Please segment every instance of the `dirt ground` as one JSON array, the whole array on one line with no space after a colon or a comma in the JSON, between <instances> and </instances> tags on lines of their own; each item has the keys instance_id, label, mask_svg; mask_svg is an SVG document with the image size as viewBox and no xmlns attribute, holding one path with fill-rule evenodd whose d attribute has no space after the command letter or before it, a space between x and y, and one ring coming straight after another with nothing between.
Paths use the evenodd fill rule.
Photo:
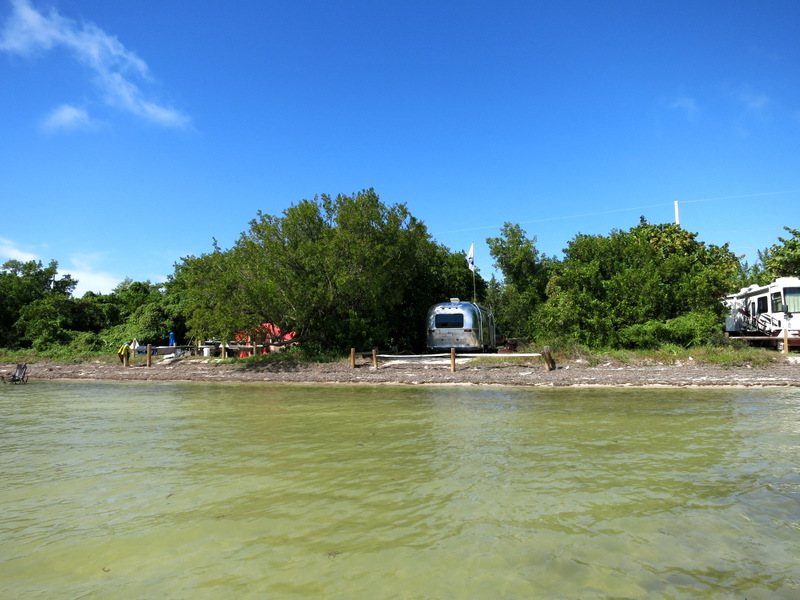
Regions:
<instances>
[{"instance_id":1,"label":"dirt ground","mask_svg":"<svg viewBox=\"0 0 800 600\"><path fill-rule=\"evenodd\" d=\"M455 372L451 372L449 358L420 357L416 359L379 359L378 370L374 369L371 360L359 359L355 369L348 362L254 365L242 363L222 363L215 358L187 357L154 360L149 368L139 356L126 368L120 364L100 361L71 364L41 361L28 365L29 381L58 379L95 380L252 382L312 384L318 383L337 384L476 385L536 386L541 387L587 386L638 387L661 386L693 387L712 386L763 387L767 386L800 387L800 357L780 358L776 364L767 367L695 365L691 361L672 365L634 365L610 362L593 366L577 361L557 365L556 371L547 371L540 357L507 359L499 356L492 360L474 364L462 357L457 360ZM15 365L0 365L0 374L10 376Z\"/></svg>"}]
</instances>

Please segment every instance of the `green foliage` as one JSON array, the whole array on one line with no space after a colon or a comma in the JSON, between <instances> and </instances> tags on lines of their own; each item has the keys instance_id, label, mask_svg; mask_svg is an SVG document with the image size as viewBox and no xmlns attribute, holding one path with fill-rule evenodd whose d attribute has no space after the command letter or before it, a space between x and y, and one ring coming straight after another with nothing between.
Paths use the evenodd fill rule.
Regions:
<instances>
[{"instance_id":1,"label":"green foliage","mask_svg":"<svg viewBox=\"0 0 800 600\"><path fill-rule=\"evenodd\" d=\"M20 347L25 342L24 335L18 326L22 310L27 306L50 296L65 297L73 291L77 282L68 275L57 279L57 261L51 261L47 267L43 267L40 261L21 262L14 259L5 263L0 270L0 329L0 346L10 348Z\"/></svg>"},{"instance_id":2,"label":"green foliage","mask_svg":"<svg viewBox=\"0 0 800 600\"><path fill-rule=\"evenodd\" d=\"M653 225L642 219L639 225L628 231L615 230L608 236L577 235L566 247L564 261L542 265L548 277L544 293L546 300L541 302L541 279L520 277L519 261L502 261L499 266L509 265L513 287L522 281L520 290L507 290L515 301L529 309L529 334L537 338L565 337L588 347L654 347L670 343L684 345L702 343L721 327L723 308L720 300L732 287L741 267L726 245L719 247L698 242L695 235L673 224ZM523 244L530 265L536 258L529 244Z\"/></svg>"},{"instance_id":3,"label":"green foliage","mask_svg":"<svg viewBox=\"0 0 800 600\"><path fill-rule=\"evenodd\" d=\"M791 238L778 237L780 244L776 244L759 254L767 276L767 281L780 277L800 276L800 230L789 228L788 226L783 228L793 235Z\"/></svg>"},{"instance_id":4,"label":"green foliage","mask_svg":"<svg viewBox=\"0 0 800 600\"><path fill-rule=\"evenodd\" d=\"M173 279L183 287L187 324L194 336L230 338L242 330L258 336L257 325L270 322L284 332L295 331L300 340L312 340L328 349L365 348L392 345L408 347L423 344L424 318L429 306L458 292L472 291L472 280L464 255L452 255L431 239L423 223L414 218L404 205L385 206L373 190L366 190L352 196L322 196L293 205L279 217L259 213L231 250L224 251L215 245L213 253L183 259Z\"/></svg>"},{"instance_id":5,"label":"green foliage","mask_svg":"<svg viewBox=\"0 0 800 600\"><path fill-rule=\"evenodd\" d=\"M493 279L491 283L491 304L495 310L496 321L508 337L531 337L537 329L535 315L537 307L545 301L547 284L557 267L557 262L539 253L535 246L536 238L529 239L519 225L507 223L502 228L500 237L486 239L491 255L495 260L495 266L502 271L504 278L502 283Z\"/></svg>"},{"instance_id":6,"label":"green foliage","mask_svg":"<svg viewBox=\"0 0 800 600\"><path fill-rule=\"evenodd\" d=\"M183 258L166 284L125 280L108 295L88 293L79 299L71 296L77 282L68 276L58 277L57 263L8 261L0 270L0 347L55 356L64 351L82 355L111 350L135 338L142 344L166 345L171 330L181 342L192 336L230 340L243 331L258 341L276 342L262 323L273 323L284 332L295 331L303 345L280 358L289 361L300 356L333 356L350 348L391 347L419 350L424 346L425 314L431 305L452 297L475 298L493 307L498 323L507 337L534 339L577 357L591 348L658 349L713 346L733 351L728 340L721 338L722 296L753 283L764 284L779 276L800 276L800 230L784 228L792 235L760 253L756 265L741 264L726 246L706 245L676 224L653 225L644 220L628 231L613 230L609 236L578 235L568 244L562 261L542 255L520 225L506 223L498 237L487 240L496 267L503 272L503 280L474 278L463 251L453 252L436 242L403 204L386 206L372 189L349 196L319 196L291 206L276 217L259 213L231 249L222 250L215 241L211 253Z\"/></svg>"},{"instance_id":7,"label":"green foliage","mask_svg":"<svg viewBox=\"0 0 800 600\"><path fill-rule=\"evenodd\" d=\"M720 330L720 315L712 311L687 313L665 321L653 320L628 326L619 331L619 338L622 346L628 348L664 348L670 345L689 347L709 343Z\"/></svg>"},{"instance_id":8,"label":"green foliage","mask_svg":"<svg viewBox=\"0 0 800 600\"><path fill-rule=\"evenodd\" d=\"M106 349L114 349L124 342L129 342L135 339L142 345L152 344L157 345L167 345L172 324L163 307L156 303L150 302L139 306L124 322L103 331L101 336Z\"/></svg>"}]
</instances>

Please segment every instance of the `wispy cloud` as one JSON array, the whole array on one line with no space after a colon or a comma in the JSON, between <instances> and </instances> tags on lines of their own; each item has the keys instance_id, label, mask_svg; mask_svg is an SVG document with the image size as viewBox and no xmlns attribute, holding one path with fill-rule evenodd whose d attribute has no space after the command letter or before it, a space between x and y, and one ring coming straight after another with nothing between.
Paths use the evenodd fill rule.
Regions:
<instances>
[{"instance_id":1,"label":"wispy cloud","mask_svg":"<svg viewBox=\"0 0 800 600\"><path fill-rule=\"evenodd\" d=\"M42 130L48 132L69 131L77 129L81 129L92 128L94 125L86 110L74 107L70 105L61 105L50 113L44 120L41 125Z\"/></svg>"},{"instance_id":2,"label":"wispy cloud","mask_svg":"<svg viewBox=\"0 0 800 600\"><path fill-rule=\"evenodd\" d=\"M74 297L80 297L89 291L97 293L107 294L112 292L125 278L119 275L104 271L100 265L109 261L109 252L95 252L91 253L73 254L69 257L69 266L58 271L70 274L78 283L73 293Z\"/></svg>"},{"instance_id":3,"label":"wispy cloud","mask_svg":"<svg viewBox=\"0 0 800 600\"><path fill-rule=\"evenodd\" d=\"M684 95L679 96L669 104L669 108L682 112L689 120L696 120L699 116L700 110L695 99Z\"/></svg>"},{"instance_id":4,"label":"wispy cloud","mask_svg":"<svg viewBox=\"0 0 800 600\"><path fill-rule=\"evenodd\" d=\"M738 94L738 100L748 112L755 113L761 113L766 110L770 103L769 95L768 97L765 93L754 92L750 90L746 90Z\"/></svg>"},{"instance_id":5,"label":"wispy cloud","mask_svg":"<svg viewBox=\"0 0 800 600\"><path fill-rule=\"evenodd\" d=\"M18 248L15 242L11 240L0 238L0 264L7 262L9 260L17 260L25 262L35 260L39 260L38 256L32 253L24 251Z\"/></svg>"},{"instance_id":6,"label":"wispy cloud","mask_svg":"<svg viewBox=\"0 0 800 600\"><path fill-rule=\"evenodd\" d=\"M73 293L73 297L80 297L88 291L108 294L125 278L99 269L97 265L106 257L103 253L93 253L91 254L75 254L69 257L69 266L59 264L58 272L59 278L68 275L79 282ZM29 252L20 249L15 241L0 237L0 266L11 260L24 262L35 261L42 261L46 265L50 260L43 261L39 255Z\"/></svg>"},{"instance_id":7,"label":"wispy cloud","mask_svg":"<svg viewBox=\"0 0 800 600\"><path fill-rule=\"evenodd\" d=\"M160 104L147 97L137 82L147 82L151 80L147 64L134 53L130 51L114 36L108 34L92 23L78 23L62 16L54 9L44 12L38 11L29 0L11 0L13 11L0 34L0 50L13 54L32 56L60 48L68 50L77 61L89 69L104 101L110 105L162 126L182 128L189 125L189 118L177 110Z\"/></svg>"}]
</instances>

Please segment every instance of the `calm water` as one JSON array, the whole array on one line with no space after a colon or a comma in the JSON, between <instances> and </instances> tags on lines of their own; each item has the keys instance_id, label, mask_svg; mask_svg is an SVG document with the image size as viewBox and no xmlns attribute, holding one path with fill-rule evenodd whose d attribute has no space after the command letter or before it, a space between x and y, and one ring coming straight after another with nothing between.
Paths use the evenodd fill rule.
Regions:
<instances>
[{"instance_id":1,"label":"calm water","mask_svg":"<svg viewBox=\"0 0 800 600\"><path fill-rule=\"evenodd\" d=\"M550 599L555 598L800 598L800 392L792 390L528 390L524 389L295 387L247 385L34 382L21 386L0 386L0 598L356 598Z\"/></svg>"}]
</instances>

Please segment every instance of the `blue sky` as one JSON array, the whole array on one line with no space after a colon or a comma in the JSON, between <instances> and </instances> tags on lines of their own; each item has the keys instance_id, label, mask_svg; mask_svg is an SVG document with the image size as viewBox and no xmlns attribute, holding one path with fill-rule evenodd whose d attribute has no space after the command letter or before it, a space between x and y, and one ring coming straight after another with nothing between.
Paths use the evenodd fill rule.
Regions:
<instances>
[{"instance_id":1,"label":"blue sky","mask_svg":"<svg viewBox=\"0 0 800 600\"><path fill-rule=\"evenodd\" d=\"M455 251L467 251L474 240L476 265L487 278L494 271L485 238L497 236L504 222L520 223L544 254L557 255L577 233L604 235L637 225L641 214L653 223L672 222L679 201L681 225L707 243L724 244L753 262L757 251L776 243L785 226L800 228L800 46L797 42L800 4L794 1L548 2L522 1L242 1L228 4L199 0L112 2L105 0L0 0L0 259L55 261L80 281L77 296L88 290L107 292L124 279L164 281L181 257L211 251L213 238L229 248L259 210L272 215L303 199L374 188L386 204L404 203L438 241Z\"/></svg>"}]
</instances>

